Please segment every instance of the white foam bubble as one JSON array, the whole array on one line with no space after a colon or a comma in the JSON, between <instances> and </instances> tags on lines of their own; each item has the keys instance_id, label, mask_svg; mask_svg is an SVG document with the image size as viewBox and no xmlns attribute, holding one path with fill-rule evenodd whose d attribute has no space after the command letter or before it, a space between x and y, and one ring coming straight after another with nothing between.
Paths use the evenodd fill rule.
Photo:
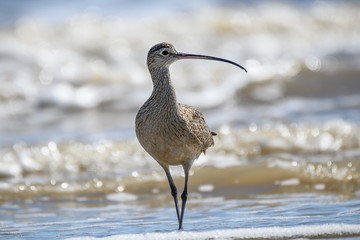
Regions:
<instances>
[{"instance_id":1,"label":"white foam bubble","mask_svg":"<svg viewBox=\"0 0 360 240\"><path fill-rule=\"evenodd\" d=\"M300 180L296 178L292 178L290 179L284 180L280 182L279 183L280 186L295 186L300 184Z\"/></svg>"},{"instance_id":2,"label":"white foam bubble","mask_svg":"<svg viewBox=\"0 0 360 240\"><path fill-rule=\"evenodd\" d=\"M317 184L312 187L316 190L323 190L327 187L326 186L325 184Z\"/></svg>"},{"instance_id":3,"label":"white foam bubble","mask_svg":"<svg viewBox=\"0 0 360 240\"><path fill-rule=\"evenodd\" d=\"M198 188L199 191L202 192L211 192L215 189L214 185L210 184L203 184L205 185L200 185Z\"/></svg>"},{"instance_id":4,"label":"white foam bubble","mask_svg":"<svg viewBox=\"0 0 360 240\"><path fill-rule=\"evenodd\" d=\"M166 239L185 239L189 240L194 239L215 239L219 238L224 239L273 239L298 237L328 237L330 236L335 237L339 236L343 237L350 236L360 236L360 224L325 224L323 225L302 226L290 227L277 227L255 228L232 229L222 230L216 230L201 232L191 232L181 231L183 232L176 231L168 233L156 233L134 234L128 234L105 237L100 239L112 240L131 239L138 240L159 239L157 240ZM86 237L80 237L78 238L72 238L72 240L83 240L98 239L100 238Z\"/></svg>"},{"instance_id":5,"label":"white foam bubble","mask_svg":"<svg viewBox=\"0 0 360 240\"><path fill-rule=\"evenodd\" d=\"M107 197L108 200L113 201L120 202L133 201L137 199L137 196L136 196L132 194L124 193L116 193L112 194L108 194Z\"/></svg>"}]
</instances>

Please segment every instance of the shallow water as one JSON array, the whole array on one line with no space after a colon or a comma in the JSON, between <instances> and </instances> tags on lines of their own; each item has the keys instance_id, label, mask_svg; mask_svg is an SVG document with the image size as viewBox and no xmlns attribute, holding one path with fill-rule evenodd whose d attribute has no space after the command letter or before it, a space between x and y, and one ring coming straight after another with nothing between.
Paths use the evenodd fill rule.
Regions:
<instances>
[{"instance_id":1,"label":"shallow water","mask_svg":"<svg viewBox=\"0 0 360 240\"><path fill-rule=\"evenodd\" d=\"M360 208L360 52L359 4L354 1L259 2L204 2L173 5L159 1L153 5L121 1L85 1L81 4L69 2L63 5L45 5L39 0L30 5L1 2L0 59L0 238L44 239L48 238L162 239L341 238L360 238L359 212ZM218 133L214 147L196 161L192 169L189 185L189 196L184 223L185 232L177 232L176 216L165 173L144 151L134 137L134 117L137 110L150 94L152 86L145 64L146 51L154 44L162 41L172 42L179 51L212 55L232 59L247 68L248 74L226 64L204 61L184 61L173 64L171 72L179 101L200 108L211 129ZM181 193L184 179L181 168L173 167L172 174ZM49 14L49 9L58 9L58 14Z\"/></svg>"}]
</instances>

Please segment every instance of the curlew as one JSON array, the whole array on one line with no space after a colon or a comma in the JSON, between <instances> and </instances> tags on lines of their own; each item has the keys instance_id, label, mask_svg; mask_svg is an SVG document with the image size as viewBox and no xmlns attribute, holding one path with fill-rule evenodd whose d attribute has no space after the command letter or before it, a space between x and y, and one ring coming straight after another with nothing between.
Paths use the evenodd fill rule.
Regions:
<instances>
[{"instance_id":1,"label":"curlew","mask_svg":"<svg viewBox=\"0 0 360 240\"><path fill-rule=\"evenodd\" d=\"M197 159L201 153L205 153L206 149L214 145L213 136L217 134L210 131L200 111L193 107L178 103L176 97L175 91L170 78L169 67L173 62L182 59L203 59L221 61L232 64L246 71L244 67L234 62L225 59L203 55L188 54L177 52L172 44L168 43L159 43L150 49L147 56L147 64L153 83L153 90L151 95L137 113L135 122L136 128L136 135L140 143L147 153L158 162L165 172L171 189L171 193L174 199L176 212L180 231L182 226L186 203L188 194L187 190L188 184L189 171L195 159ZM170 173L169 166L182 165L185 175L185 180L184 189L181 195L182 202L181 213L179 211L178 204L177 189Z\"/></svg>"}]
</instances>

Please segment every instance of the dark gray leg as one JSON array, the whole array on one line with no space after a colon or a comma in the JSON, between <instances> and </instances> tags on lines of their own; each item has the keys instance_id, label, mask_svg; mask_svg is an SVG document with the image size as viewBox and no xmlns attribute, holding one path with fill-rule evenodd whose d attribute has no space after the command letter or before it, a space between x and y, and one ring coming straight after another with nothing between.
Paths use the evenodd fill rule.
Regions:
<instances>
[{"instance_id":1,"label":"dark gray leg","mask_svg":"<svg viewBox=\"0 0 360 240\"><path fill-rule=\"evenodd\" d=\"M176 210L178 222L180 223L179 211L178 207L177 190L177 189L174 183L169 170L168 166L163 166L163 170L164 169L167 176L168 181L171 189L171 195L173 196Z\"/></svg>"},{"instance_id":2,"label":"dark gray leg","mask_svg":"<svg viewBox=\"0 0 360 240\"><path fill-rule=\"evenodd\" d=\"M179 230L183 230L182 226L183 220L185 209L188 194L187 190L188 182L189 171L191 167L191 164L186 164L188 165L183 165L184 170L185 174L185 183L183 193L181 195L182 203L181 214L179 222Z\"/></svg>"}]
</instances>

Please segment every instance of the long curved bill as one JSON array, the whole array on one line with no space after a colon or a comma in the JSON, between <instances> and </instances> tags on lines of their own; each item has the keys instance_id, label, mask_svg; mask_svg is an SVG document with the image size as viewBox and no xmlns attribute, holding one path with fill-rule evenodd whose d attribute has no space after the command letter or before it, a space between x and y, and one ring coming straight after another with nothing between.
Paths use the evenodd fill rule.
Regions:
<instances>
[{"instance_id":1,"label":"long curved bill","mask_svg":"<svg viewBox=\"0 0 360 240\"><path fill-rule=\"evenodd\" d=\"M236 66L242 69L246 72L248 71L242 66L232 61L225 59L211 56L203 55L193 54L179 53L175 55L180 59L200 59L209 60L220 61L228 63Z\"/></svg>"}]
</instances>

